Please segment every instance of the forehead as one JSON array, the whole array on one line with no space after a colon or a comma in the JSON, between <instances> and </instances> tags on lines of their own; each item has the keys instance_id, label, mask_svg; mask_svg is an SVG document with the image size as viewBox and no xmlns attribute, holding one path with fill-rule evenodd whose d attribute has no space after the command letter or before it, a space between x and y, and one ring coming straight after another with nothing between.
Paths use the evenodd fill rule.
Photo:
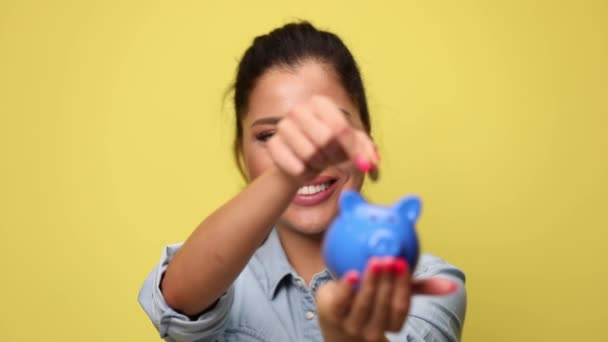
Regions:
<instances>
[{"instance_id":1,"label":"forehead","mask_svg":"<svg viewBox=\"0 0 608 342\"><path fill-rule=\"evenodd\" d=\"M250 95L247 112L244 118L244 122L251 122L257 119L269 116L279 117L283 116L295 106L305 102L315 95L321 95L329 97L341 108L353 113L358 113L357 109L346 91L342 86L333 70L330 66L313 61L307 61L293 67L274 67L265 72L258 80Z\"/></svg>"}]
</instances>

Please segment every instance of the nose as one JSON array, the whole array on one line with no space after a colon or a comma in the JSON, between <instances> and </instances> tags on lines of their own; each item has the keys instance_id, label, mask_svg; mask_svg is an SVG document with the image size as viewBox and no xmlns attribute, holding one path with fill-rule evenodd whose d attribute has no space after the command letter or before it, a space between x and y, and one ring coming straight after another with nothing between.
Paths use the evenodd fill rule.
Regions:
<instances>
[{"instance_id":1,"label":"nose","mask_svg":"<svg viewBox=\"0 0 608 342\"><path fill-rule=\"evenodd\" d=\"M370 255L377 256L397 256L399 253L399 242L394 234L390 231L386 229L379 229L373 232L368 241L368 244Z\"/></svg>"}]
</instances>

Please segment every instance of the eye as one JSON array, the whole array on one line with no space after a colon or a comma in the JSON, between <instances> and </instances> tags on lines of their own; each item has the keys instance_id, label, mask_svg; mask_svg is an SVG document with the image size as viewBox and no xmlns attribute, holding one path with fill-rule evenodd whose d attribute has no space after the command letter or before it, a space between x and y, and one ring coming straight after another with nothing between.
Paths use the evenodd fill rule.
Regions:
<instances>
[{"instance_id":1,"label":"eye","mask_svg":"<svg viewBox=\"0 0 608 342\"><path fill-rule=\"evenodd\" d=\"M374 215L371 215L370 218L370 220L374 222L378 221L378 217Z\"/></svg>"},{"instance_id":2,"label":"eye","mask_svg":"<svg viewBox=\"0 0 608 342\"><path fill-rule=\"evenodd\" d=\"M394 216L389 216L388 218L388 222L392 224L394 224L396 220Z\"/></svg>"},{"instance_id":3,"label":"eye","mask_svg":"<svg viewBox=\"0 0 608 342\"><path fill-rule=\"evenodd\" d=\"M274 135L275 131L274 130L271 130L267 131L263 131L255 135L255 139L258 141L263 142L265 142Z\"/></svg>"}]
</instances>

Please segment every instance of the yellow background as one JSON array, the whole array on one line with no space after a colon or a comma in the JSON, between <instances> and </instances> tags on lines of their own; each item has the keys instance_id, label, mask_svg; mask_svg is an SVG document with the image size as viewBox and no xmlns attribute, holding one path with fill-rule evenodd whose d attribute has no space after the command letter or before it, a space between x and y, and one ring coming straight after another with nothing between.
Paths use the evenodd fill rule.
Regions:
<instances>
[{"instance_id":1,"label":"yellow background","mask_svg":"<svg viewBox=\"0 0 608 342\"><path fill-rule=\"evenodd\" d=\"M199 221L243 186L230 155L233 122L230 102L222 97L233 78L237 61L254 36L299 17L341 34L359 60L368 90L374 128L383 158L381 182L365 190L375 202L388 203L409 192L421 193L426 208L419 228L424 250L441 256L466 270L469 302L464 341L527 341L608 340L607 232L608 160L608 3L604 1L322 1L0 1L0 6L0 270L0 330L4 341L156 341L159 337L136 301L138 288L159 258L163 244L184 240Z\"/></svg>"}]
</instances>

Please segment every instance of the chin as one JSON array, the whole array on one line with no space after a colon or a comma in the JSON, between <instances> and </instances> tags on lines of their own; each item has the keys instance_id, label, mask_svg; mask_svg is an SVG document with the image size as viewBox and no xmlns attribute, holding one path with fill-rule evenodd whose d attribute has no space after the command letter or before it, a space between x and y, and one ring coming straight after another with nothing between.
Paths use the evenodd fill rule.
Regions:
<instances>
[{"instance_id":1,"label":"chin","mask_svg":"<svg viewBox=\"0 0 608 342\"><path fill-rule=\"evenodd\" d=\"M322 237L338 213L339 209L339 197L343 190L348 189L359 189L362 183L362 176L355 172L354 173L347 169L336 168L328 171L312 180L300 188L289 206L282 216L279 221L279 225L302 235Z\"/></svg>"},{"instance_id":2,"label":"chin","mask_svg":"<svg viewBox=\"0 0 608 342\"><path fill-rule=\"evenodd\" d=\"M290 206L280 220L279 225L292 231L303 235L319 237L324 235L325 232L337 214L337 205L333 209L327 208L301 208Z\"/></svg>"}]
</instances>

